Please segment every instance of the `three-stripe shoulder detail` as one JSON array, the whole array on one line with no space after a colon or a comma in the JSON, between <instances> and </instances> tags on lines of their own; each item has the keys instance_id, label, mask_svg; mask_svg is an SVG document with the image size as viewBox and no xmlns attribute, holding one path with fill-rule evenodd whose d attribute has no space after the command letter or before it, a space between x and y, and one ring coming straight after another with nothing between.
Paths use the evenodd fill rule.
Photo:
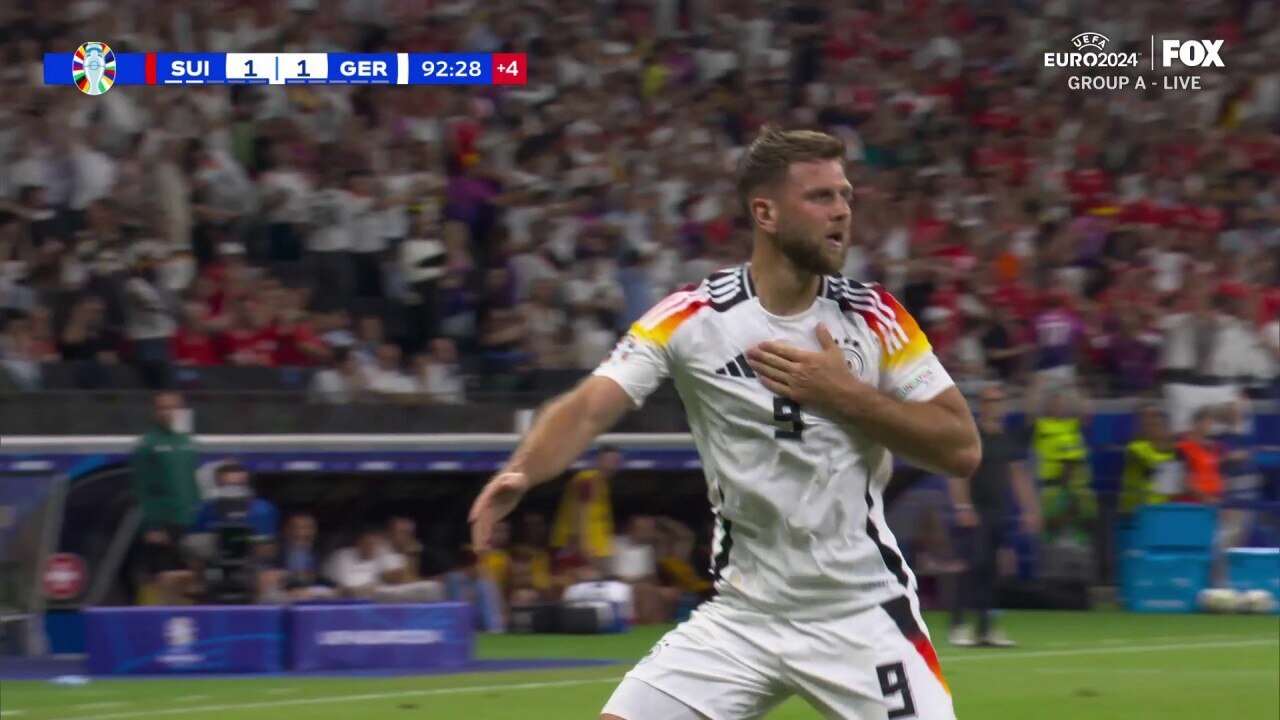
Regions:
<instances>
[{"instance_id":1,"label":"three-stripe shoulder detail","mask_svg":"<svg viewBox=\"0 0 1280 720\"><path fill-rule=\"evenodd\" d=\"M902 349L911 341L900 319L897 303L882 286L861 283L844 277L832 276L827 279L827 297L836 301L844 312L858 314L879 337L888 353L892 354Z\"/></svg>"},{"instance_id":2,"label":"three-stripe shoulder detail","mask_svg":"<svg viewBox=\"0 0 1280 720\"><path fill-rule=\"evenodd\" d=\"M737 267L729 268L713 273L704 280L699 289L706 294L715 310L722 312L754 296L750 279L745 265Z\"/></svg>"}]
</instances>

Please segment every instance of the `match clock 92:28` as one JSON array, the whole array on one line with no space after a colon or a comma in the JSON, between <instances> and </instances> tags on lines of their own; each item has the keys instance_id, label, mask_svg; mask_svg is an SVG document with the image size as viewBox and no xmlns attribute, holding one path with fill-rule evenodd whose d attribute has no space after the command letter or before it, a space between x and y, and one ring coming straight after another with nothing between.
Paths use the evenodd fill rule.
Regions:
<instances>
[{"instance_id":1,"label":"match clock 92:28","mask_svg":"<svg viewBox=\"0 0 1280 720\"><path fill-rule=\"evenodd\" d=\"M410 54L405 69L407 84L492 84L503 85L526 84L526 55L519 53L496 53L492 54Z\"/></svg>"},{"instance_id":2,"label":"match clock 92:28","mask_svg":"<svg viewBox=\"0 0 1280 720\"><path fill-rule=\"evenodd\" d=\"M421 63L420 68L421 76L426 78L453 79L473 79L483 77L486 73L486 69L481 61L475 60L445 60L428 60Z\"/></svg>"}]
</instances>

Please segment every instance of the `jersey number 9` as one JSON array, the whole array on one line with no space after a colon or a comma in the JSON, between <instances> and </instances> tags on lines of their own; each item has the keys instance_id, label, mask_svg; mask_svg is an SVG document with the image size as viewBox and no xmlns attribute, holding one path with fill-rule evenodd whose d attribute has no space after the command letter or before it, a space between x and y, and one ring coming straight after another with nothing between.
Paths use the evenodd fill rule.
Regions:
<instances>
[{"instance_id":1,"label":"jersey number 9","mask_svg":"<svg viewBox=\"0 0 1280 720\"><path fill-rule=\"evenodd\" d=\"M774 417L776 422L786 427L775 428L775 439L802 440L802 432L805 426L800 405L796 402L786 398L775 396L774 403Z\"/></svg>"}]
</instances>

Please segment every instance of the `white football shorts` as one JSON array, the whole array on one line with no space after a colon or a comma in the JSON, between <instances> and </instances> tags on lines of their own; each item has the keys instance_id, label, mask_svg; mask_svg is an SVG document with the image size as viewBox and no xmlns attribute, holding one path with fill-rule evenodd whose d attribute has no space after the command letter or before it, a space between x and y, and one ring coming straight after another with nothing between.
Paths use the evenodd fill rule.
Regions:
<instances>
[{"instance_id":1,"label":"white football shorts","mask_svg":"<svg viewBox=\"0 0 1280 720\"><path fill-rule=\"evenodd\" d=\"M790 696L799 695L826 718L845 720L956 720L951 697L915 598L906 595L847 617L817 621L792 621L719 599L706 603L687 621L665 635L627 675L602 712L630 720L748 720L762 717ZM688 708L684 715L671 699Z\"/></svg>"}]
</instances>

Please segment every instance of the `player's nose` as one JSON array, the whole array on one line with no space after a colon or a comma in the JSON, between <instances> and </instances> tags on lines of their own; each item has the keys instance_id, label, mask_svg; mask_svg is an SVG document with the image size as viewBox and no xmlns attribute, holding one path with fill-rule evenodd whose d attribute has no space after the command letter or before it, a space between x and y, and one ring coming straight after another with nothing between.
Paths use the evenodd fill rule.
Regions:
<instances>
[{"instance_id":1,"label":"player's nose","mask_svg":"<svg viewBox=\"0 0 1280 720\"><path fill-rule=\"evenodd\" d=\"M850 218L851 212L851 207L849 201L845 199L841 199L834 207L830 220L834 223L842 223Z\"/></svg>"}]
</instances>

